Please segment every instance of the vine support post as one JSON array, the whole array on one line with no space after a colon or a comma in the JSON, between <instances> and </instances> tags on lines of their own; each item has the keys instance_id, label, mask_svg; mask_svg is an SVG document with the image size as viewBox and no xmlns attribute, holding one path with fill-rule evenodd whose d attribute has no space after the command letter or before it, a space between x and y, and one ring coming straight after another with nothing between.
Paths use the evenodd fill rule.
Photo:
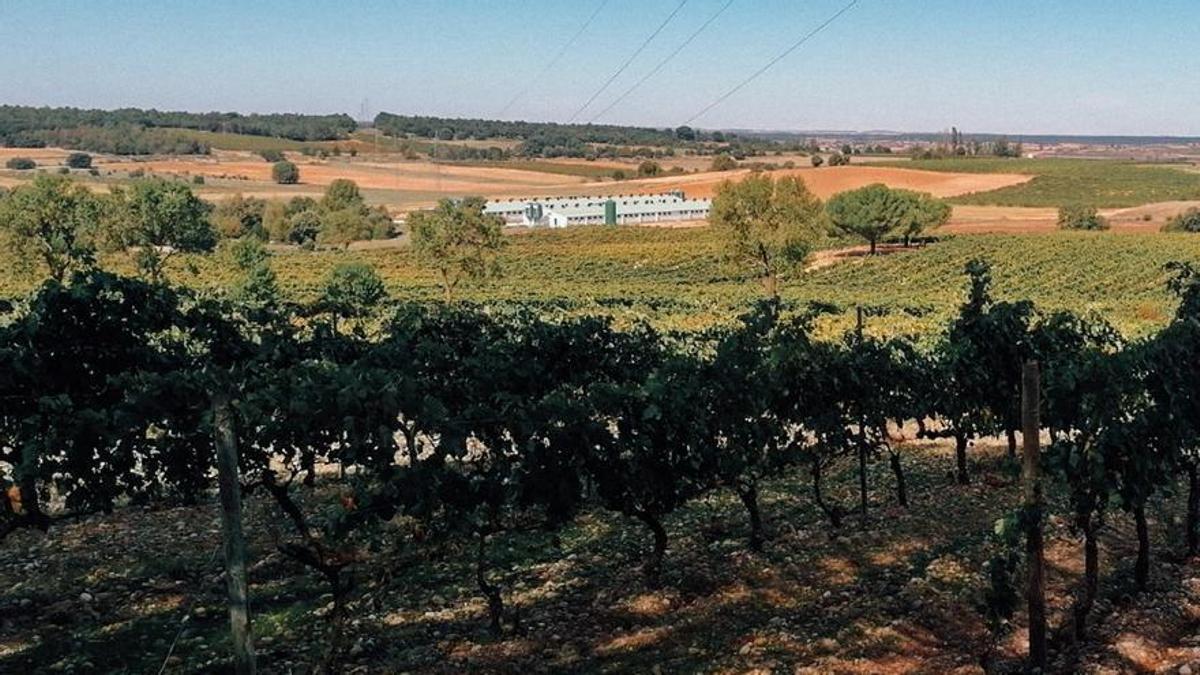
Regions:
<instances>
[{"instance_id":1,"label":"vine support post","mask_svg":"<svg viewBox=\"0 0 1200 675\"><path fill-rule=\"evenodd\" d=\"M242 524L242 508L238 466L238 450L229 394L219 391L211 396L217 460L228 602L235 671L239 675L255 675L256 665L250 628L245 543Z\"/></svg>"},{"instance_id":2,"label":"vine support post","mask_svg":"<svg viewBox=\"0 0 1200 675\"><path fill-rule=\"evenodd\" d=\"M1023 452L1022 471L1024 519L1026 528L1026 549L1028 570L1027 593L1029 631L1029 659L1031 667L1045 671L1047 659L1044 571L1044 549L1042 515L1043 503L1042 483L1039 474L1040 452L1040 371L1037 361L1027 361L1022 367L1022 420Z\"/></svg>"}]
</instances>

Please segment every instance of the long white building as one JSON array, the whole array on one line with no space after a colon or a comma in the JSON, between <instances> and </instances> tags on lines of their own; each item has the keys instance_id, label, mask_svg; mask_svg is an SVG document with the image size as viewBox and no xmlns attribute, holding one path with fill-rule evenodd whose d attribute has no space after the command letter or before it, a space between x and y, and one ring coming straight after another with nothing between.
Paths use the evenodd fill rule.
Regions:
<instances>
[{"instance_id":1,"label":"long white building","mask_svg":"<svg viewBox=\"0 0 1200 675\"><path fill-rule=\"evenodd\" d=\"M501 216L507 224L534 227L565 227L569 225L604 224L619 225L706 219L711 208L711 199L688 199L681 190L666 193L602 196L588 196L495 200L488 201L484 212Z\"/></svg>"}]
</instances>

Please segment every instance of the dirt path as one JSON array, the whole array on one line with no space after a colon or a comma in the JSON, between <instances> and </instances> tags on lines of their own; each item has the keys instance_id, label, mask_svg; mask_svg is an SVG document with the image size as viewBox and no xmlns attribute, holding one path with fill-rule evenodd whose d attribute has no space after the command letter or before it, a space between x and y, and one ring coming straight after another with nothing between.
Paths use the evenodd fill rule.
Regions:
<instances>
[{"instance_id":1,"label":"dirt path","mask_svg":"<svg viewBox=\"0 0 1200 675\"><path fill-rule=\"evenodd\" d=\"M862 260L868 258L870 254L870 246L865 244L833 249L821 250L812 254L805 266L805 271L810 272L832 266L839 263L857 260ZM877 255L887 255L909 251L920 250L918 246L905 247L901 244L878 244L877 249Z\"/></svg>"}]
</instances>

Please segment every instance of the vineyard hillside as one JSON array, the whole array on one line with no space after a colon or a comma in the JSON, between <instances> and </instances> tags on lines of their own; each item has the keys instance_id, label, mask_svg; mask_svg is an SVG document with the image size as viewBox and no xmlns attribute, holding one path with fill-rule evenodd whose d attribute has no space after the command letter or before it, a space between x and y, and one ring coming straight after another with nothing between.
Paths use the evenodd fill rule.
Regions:
<instances>
[{"instance_id":1,"label":"vineyard hillside","mask_svg":"<svg viewBox=\"0 0 1200 675\"><path fill-rule=\"evenodd\" d=\"M963 267L974 258L993 263L997 296L1008 299L1028 299L1049 310L1066 309L1103 316L1128 335L1141 335L1168 321L1174 304L1165 288L1167 262L1200 260L1200 239L1186 234L1132 234L1058 232L1034 235L955 235L922 247L892 249L888 255L871 258L848 254L832 265L814 269L783 286L783 298L796 303L822 302L836 305L841 314L822 320L828 335L848 327L857 304L891 315L878 329L890 333L929 333L945 322L962 301ZM466 288L464 297L476 301L532 301L573 311L601 311L628 320L646 318L668 328L693 328L728 322L761 292L756 282L722 260L720 238L708 227L686 229L585 227L559 231L540 231L512 237L500 258L504 276L485 285ZM381 275L393 299L433 299L440 293L434 273L420 266L406 248L356 251L277 250L271 260L282 287L295 300L313 300L329 272L340 263L358 261L370 264ZM236 283L237 271L224 255L172 259L174 281L201 288L226 289ZM0 272L0 295L12 296L30 290L32 283L11 260ZM104 266L132 274L133 264L125 254L102 257ZM826 248L846 247L850 242L831 239Z\"/></svg>"}]
</instances>

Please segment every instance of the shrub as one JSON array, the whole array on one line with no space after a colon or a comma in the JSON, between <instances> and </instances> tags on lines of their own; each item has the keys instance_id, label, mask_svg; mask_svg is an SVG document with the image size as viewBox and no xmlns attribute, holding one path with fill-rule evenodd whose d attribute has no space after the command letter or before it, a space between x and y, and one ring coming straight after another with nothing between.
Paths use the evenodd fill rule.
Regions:
<instances>
[{"instance_id":1,"label":"shrub","mask_svg":"<svg viewBox=\"0 0 1200 675\"><path fill-rule=\"evenodd\" d=\"M729 171L737 168L737 163L730 155L722 153L714 158L709 169L712 171Z\"/></svg>"},{"instance_id":2,"label":"shrub","mask_svg":"<svg viewBox=\"0 0 1200 675\"><path fill-rule=\"evenodd\" d=\"M6 163L6 168L14 170L30 170L34 169L38 166L35 161L29 158L21 157L16 157L9 159Z\"/></svg>"},{"instance_id":3,"label":"shrub","mask_svg":"<svg viewBox=\"0 0 1200 675\"><path fill-rule=\"evenodd\" d=\"M76 152L68 155L65 161L66 167L77 169L87 169L92 167L92 156L86 153Z\"/></svg>"},{"instance_id":4,"label":"shrub","mask_svg":"<svg viewBox=\"0 0 1200 675\"><path fill-rule=\"evenodd\" d=\"M310 244L315 242L321 230L321 216L314 207L296 212L288 217L288 230L286 236L286 241L300 245Z\"/></svg>"},{"instance_id":5,"label":"shrub","mask_svg":"<svg viewBox=\"0 0 1200 675\"><path fill-rule=\"evenodd\" d=\"M196 185L203 185L207 182L203 175L196 175L192 177L192 183Z\"/></svg>"},{"instance_id":6,"label":"shrub","mask_svg":"<svg viewBox=\"0 0 1200 675\"><path fill-rule=\"evenodd\" d=\"M829 166L841 166L850 164L850 157L840 152L836 152L829 156L828 162Z\"/></svg>"},{"instance_id":7,"label":"shrub","mask_svg":"<svg viewBox=\"0 0 1200 675\"><path fill-rule=\"evenodd\" d=\"M1164 225L1162 229L1165 232L1200 232L1200 208L1193 207L1170 218Z\"/></svg>"},{"instance_id":8,"label":"shrub","mask_svg":"<svg viewBox=\"0 0 1200 675\"><path fill-rule=\"evenodd\" d=\"M822 156L817 154L813 154L811 158L811 163L814 168L820 167L825 162Z\"/></svg>"},{"instance_id":9,"label":"shrub","mask_svg":"<svg viewBox=\"0 0 1200 675\"><path fill-rule=\"evenodd\" d=\"M661 165L656 162L650 160L646 160L641 163L638 168L638 176L656 176L661 174L662 170Z\"/></svg>"},{"instance_id":10,"label":"shrub","mask_svg":"<svg viewBox=\"0 0 1200 675\"><path fill-rule=\"evenodd\" d=\"M620 181L626 180L627 176L626 171L619 169L612 171L611 178L612 176L613 180Z\"/></svg>"},{"instance_id":11,"label":"shrub","mask_svg":"<svg viewBox=\"0 0 1200 675\"><path fill-rule=\"evenodd\" d=\"M265 161L269 163L276 163L287 160L282 151L275 149L265 149L258 152L259 156Z\"/></svg>"},{"instance_id":12,"label":"shrub","mask_svg":"<svg viewBox=\"0 0 1200 675\"><path fill-rule=\"evenodd\" d=\"M272 175L275 182L279 184L295 184L299 182L300 174L298 167L293 163L287 160L274 163L272 171Z\"/></svg>"},{"instance_id":13,"label":"shrub","mask_svg":"<svg viewBox=\"0 0 1200 675\"><path fill-rule=\"evenodd\" d=\"M57 172L58 174L63 175L68 175L70 172L70 168L66 167L60 167Z\"/></svg>"},{"instance_id":14,"label":"shrub","mask_svg":"<svg viewBox=\"0 0 1200 675\"><path fill-rule=\"evenodd\" d=\"M1107 220L1099 215L1095 207L1076 204L1060 207L1058 214L1058 228L1068 230L1107 230L1110 226Z\"/></svg>"},{"instance_id":15,"label":"shrub","mask_svg":"<svg viewBox=\"0 0 1200 675\"><path fill-rule=\"evenodd\" d=\"M253 197L247 198L238 193L234 196L217 204L212 215L213 224L220 235L224 238L233 239L252 236L261 240L267 238L263 226L263 218L267 204L265 200Z\"/></svg>"}]
</instances>

